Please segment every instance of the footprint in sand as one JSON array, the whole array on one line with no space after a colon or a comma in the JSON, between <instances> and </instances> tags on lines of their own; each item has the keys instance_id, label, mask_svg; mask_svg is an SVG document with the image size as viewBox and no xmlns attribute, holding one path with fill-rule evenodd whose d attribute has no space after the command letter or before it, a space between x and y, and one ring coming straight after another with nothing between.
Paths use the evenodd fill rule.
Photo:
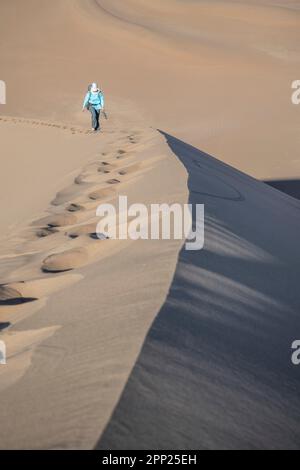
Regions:
<instances>
[{"instance_id":1,"label":"footprint in sand","mask_svg":"<svg viewBox=\"0 0 300 470\"><path fill-rule=\"evenodd\" d=\"M94 232L89 234L90 238L92 238L94 240L108 240L109 238L108 236L102 233L101 233Z\"/></svg>"},{"instance_id":2,"label":"footprint in sand","mask_svg":"<svg viewBox=\"0 0 300 470\"><path fill-rule=\"evenodd\" d=\"M94 171L92 170L83 173L76 177L74 181L77 185L90 185L98 182L101 181L101 173L104 174L109 174L111 170L106 169L103 168L102 172L99 168L99 170L95 169Z\"/></svg>"},{"instance_id":3,"label":"footprint in sand","mask_svg":"<svg viewBox=\"0 0 300 470\"><path fill-rule=\"evenodd\" d=\"M33 225L46 225L51 228L69 226L69 225L73 225L77 223L77 218L75 215L71 214L59 214L55 215L52 215L39 220L33 223Z\"/></svg>"},{"instance_id":4,"label":"footprint in sand","mask_svg":"<svg viewBox=\"0 0 300 470\"><path fill-rule=\"evenodd\" d=\"M109 174L115 167L116 166L109 163L104 161L105 162L101 162L99 166L97 171L100 173L105 174Z\"/></svg>"},{"instance_id":5,"label":"footprint in sand","mask_svg":"<svg viewBox=\"0 0 300 470\"><path fill-rule=\"evenodd\" d=\"M90 223L92 224L83 225L76 228L70 231L65 233L65 235L73 239L75 239L83 235L87 235L91 238L95 240L104 240L109 238L109 237L101 233L99 233L99 234L95 232L95 223Z\"/></svg>"},{"instance_id":6,"label":"footprint in sand","mask_svg":"<svg viewBox=\"0 0 300 470\"><path fill-rule=\"evenodd\" d=\"M48 273L60 273L70 271L74 269L85 265L91 260L91 256L94 256L98 249L96 248L97 244L95 245L91 242L92 244L85 247L71 249L60 253L53 254L47 257L43 262L41 268L43 272ZM94 240L103 241L109 238L103 234L98 234L93 231L89 233L89 237ZM93 225L93 230L95 227Z\"/></svg>"},{"instance_id":7,"label":"footprint in sand","mask_svg":"<svg viewBox=\"0 0 300 470\"><path fill-rule=\"evenodd\" d=\"M55 198L51 201L51 205L56 206L58 206L69 202L76 197L80 190L80 186L76 185L73 184L60 191L57 193Z\"/></svg>"},{"instance_id":8,"label":"footprint in sand","mask_svg":"<svg viewBox=\"0 0 300 470\"><path fill-rule=\"evenodd\" d=\"M84 207L80 205L75 203L72 203L65 209L69 212L77 212L85 210L85 208Z\"/></svg>"},{"instance_id":9,"label":"footprint in sand","mask_svg":"<svg viewBox=\"0 0 300 470\"><path fill-rule=\"evenodd\" d=\"M95 230L95 223L89 223L91 224L81 225L79 226L74 228L69 231L66 232L65 235L73 239L77 238L82 235L86 235L89 234Z\"/></svg>"},{"instance_id":10,"label":"footprint in sand","mask_svg":"<svg viewBox=\"0 0 300 470\"><path fill-rule=\"evenodd\" d=\"M127 153L127 152L123 150L119 150L117 153L116 159L120 159L125 158L125 157Z\"/></svg>"},{"instance_id":11,"label":"footprint in sand","mask_svg":"<svg viewBox=\"0 0 300 470\"><path fill-rule=\"evenodd\" d=\"M81 279L81 275L70 275L55 277L49 276L32 280L19 282L15 282L0 285L0 305L4 306L25 304L39 299L61 289L65 286L71 285Z\"/></svg>"},{"instance_id":12,"label":"footprint in sand","mask_svg":"<svg viewBox=\"0 0 300 470\"><path fill-rule=\"evenodd\" d=\"M44 238L59 232L58 230L53 227L51 227L47 226L49 227L42 227L41 229L37 230L36 235L39 238Z\"/></svg>"},{"instance_id":13,"label":"footprint in sand","mask_svg":"<svg viewBox=\"0 0 300 470\"><path fill-rule=\"evenodd\" d=\"M103 199L107 197L112 196L114 195L114 191L110 189L100 189L92 192L88 195L89 199L94 200L98 200Z\"/></svg>"},{"instance_id":14,"label":"footprint in sand","mask_svg":"<svg viewBox=\"0 0 300 470\"><path fill-rule=\"evenodd\" d=\"M41 270L46 273L57 273L69 271L79 267L87 263L88 259L87 251L83 248L79 248L73 249L60 253L50 255L43 261Z\"/></svg>"},{"instance_id":15,"label":"footprint in sand","mask_svg":"<svg viewBox=\"0 0 300 470\"><path fill-rule=\"evenodd\" d=\"M141 168L141 163L137 163L132 165L131 165L127 167L123 168L120 170L119 170L118 174L123 176L138 172Z\"/></svg>"},{"instance_id":16,"label":"footprint in sand","mask_svg":"<svg viewBox=\"0 0 300 470\"><path fill-rule=\"evenodd\" d=\"M17 305L26 303L31 302L37 300L35 297L23 296L21 291L22 283L14 283L16 284L4 285L0 285L0 305Z\"/></svg>"},{"instance_id":17,"label":"footprint in sand","mask_svg":"<svg viewBox=\"0 0 300 470\"><path fill-rule=\"evenodd\" d=\"M76 177L75 176L74 182L75 184L80 185L85 183L85 181L84 181L86 174L85 176L82 172L81 174Z\"/></svg>"},{"instance_id":18,"label":"footprint in sand","mask_svg":"<svg viewBox=\"0 0 300 470\"><path fill-rule=\"evenodd\" d=\"M116 185L114 184L119 184L120 182L120 180L113 178L115 179L111 179L107 181L107 184Z\"/></svg>"}]
</instances>

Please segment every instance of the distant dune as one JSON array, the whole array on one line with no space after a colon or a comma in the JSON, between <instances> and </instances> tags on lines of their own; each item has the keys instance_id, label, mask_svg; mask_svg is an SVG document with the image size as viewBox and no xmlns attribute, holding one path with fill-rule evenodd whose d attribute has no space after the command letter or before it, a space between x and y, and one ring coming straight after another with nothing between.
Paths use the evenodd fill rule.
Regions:
<instances>
[{"instance_id":1,"label":"distant dune","mask_svg":"<svg viewBox=\"0 0 300 470\"><path fill-rule=\"evenodd\" d=\"M270 186L288 191L280 182L300 180L299 137L300 107L291 104L291 82L299 78L300 46L300 1L92 0L11 0L0 4L0 40L1 78L7 85L7 105L0 105L1 172L0 177L0 339L7 344L7 366L0 365L0 449L135 449L298 448L300 440L299 371L291 362L291 344L300 332L300 302L299 201ZM97 207L101 202L117 203L118 195L127 195L130 203L200 203L205 205L205 246L200 252L186 252L183 240L111 240L95 238ZM107 118L101 120L102 133L92 134L89 114L80 112L87 85L96 79L105 93Z\"/></svg>"},{"instance_id":2,"label":"distant dune","mask_svg":"<svg viewBox=\"0 0 300 470\"><path fill-rule=\"evenodd\" d=\"M299 30L300 16L299 1L229 1L125 0L73 0L55 1L46 6L35 0L15 0L1 4L1 41L0 46L2 79L7 81L8 97L5 114L49 118L59 121L68 120L81 124L86 121L80 113L81 96L90 80L98 79L107 95L109 108L120 97L123 101L122 110L130 102L139 107L155 125L259 179L298 178L300 171L298 149L299 108L291 105L291 83L298 78L300 51Z\"/></svg>"}]
</instances>

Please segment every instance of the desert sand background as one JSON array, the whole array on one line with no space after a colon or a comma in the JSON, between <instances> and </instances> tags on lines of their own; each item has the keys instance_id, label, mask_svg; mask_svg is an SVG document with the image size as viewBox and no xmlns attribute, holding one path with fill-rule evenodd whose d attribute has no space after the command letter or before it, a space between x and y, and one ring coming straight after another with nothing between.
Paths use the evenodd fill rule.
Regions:
<instances>
[{"instance_id":1,"label":"desert sand background","mask_svg":"<svg viewBox=\"0 0 300 470\"><path fill-rule=\"evenodd\" d=\"M78 448L298 448L300 443L299 372L290 362L290 345L299 333L299 202L257 180L298 180L300 175L299 142L300 108L291 104L291 83L299 77L300 45L300 1L294 1L68 0L0 0L0 79L7 83L7 104L0 109L1 172L0 177L1 240L0 259L0 338L7 343L8 363L0 368L0 448ZM130 202L205 203L206 219L205 249L197 253L186 253L181 240L124 242L94 239L96 206L103 201L116 202L118 194L127 194ZM96 79L105 93L108 118L101 134L91 135L88 115L80 112L87 85Z\"/></svg>"}]
</instances>

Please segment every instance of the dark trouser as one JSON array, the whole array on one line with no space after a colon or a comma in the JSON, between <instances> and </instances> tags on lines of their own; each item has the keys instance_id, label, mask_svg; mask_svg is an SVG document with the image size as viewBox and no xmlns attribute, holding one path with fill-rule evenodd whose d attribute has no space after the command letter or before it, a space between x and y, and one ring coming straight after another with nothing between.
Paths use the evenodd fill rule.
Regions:
<instances>
[{"instance_id":1,"label":"dark trouser","mask_svg":"<svg viewBox=\"0 0 300 470\"><path fill-rule=\"evenodd\" d=\"M97 110L92 106L90 104L89 108L88 108L91 113L92 119L92 125L93 129L97 130L100 129L100 125L99 121L100 115L100 110Z\"/></svg>"}]
</instances>

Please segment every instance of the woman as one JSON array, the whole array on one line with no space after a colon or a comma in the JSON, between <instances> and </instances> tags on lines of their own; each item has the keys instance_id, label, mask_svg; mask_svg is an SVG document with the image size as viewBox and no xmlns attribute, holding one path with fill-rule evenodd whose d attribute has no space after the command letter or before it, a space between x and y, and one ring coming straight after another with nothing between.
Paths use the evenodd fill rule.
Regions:
<instances>
[{"instance_id":1,"label":"woman","mask_svg":"<svg viewBox=\"0 0 300 470\"><path fill-rule=\"evenodd\" d=\"M103 94L98 87L97 83L93 83L88 87L88 91L84 99L83 106L83 112L86 108L91 112L92 120L92 130L96 131L101 129L100 128L99 120L100 116L100 112L104 107L104 98Z\"/></svg>"}]
</instances>

